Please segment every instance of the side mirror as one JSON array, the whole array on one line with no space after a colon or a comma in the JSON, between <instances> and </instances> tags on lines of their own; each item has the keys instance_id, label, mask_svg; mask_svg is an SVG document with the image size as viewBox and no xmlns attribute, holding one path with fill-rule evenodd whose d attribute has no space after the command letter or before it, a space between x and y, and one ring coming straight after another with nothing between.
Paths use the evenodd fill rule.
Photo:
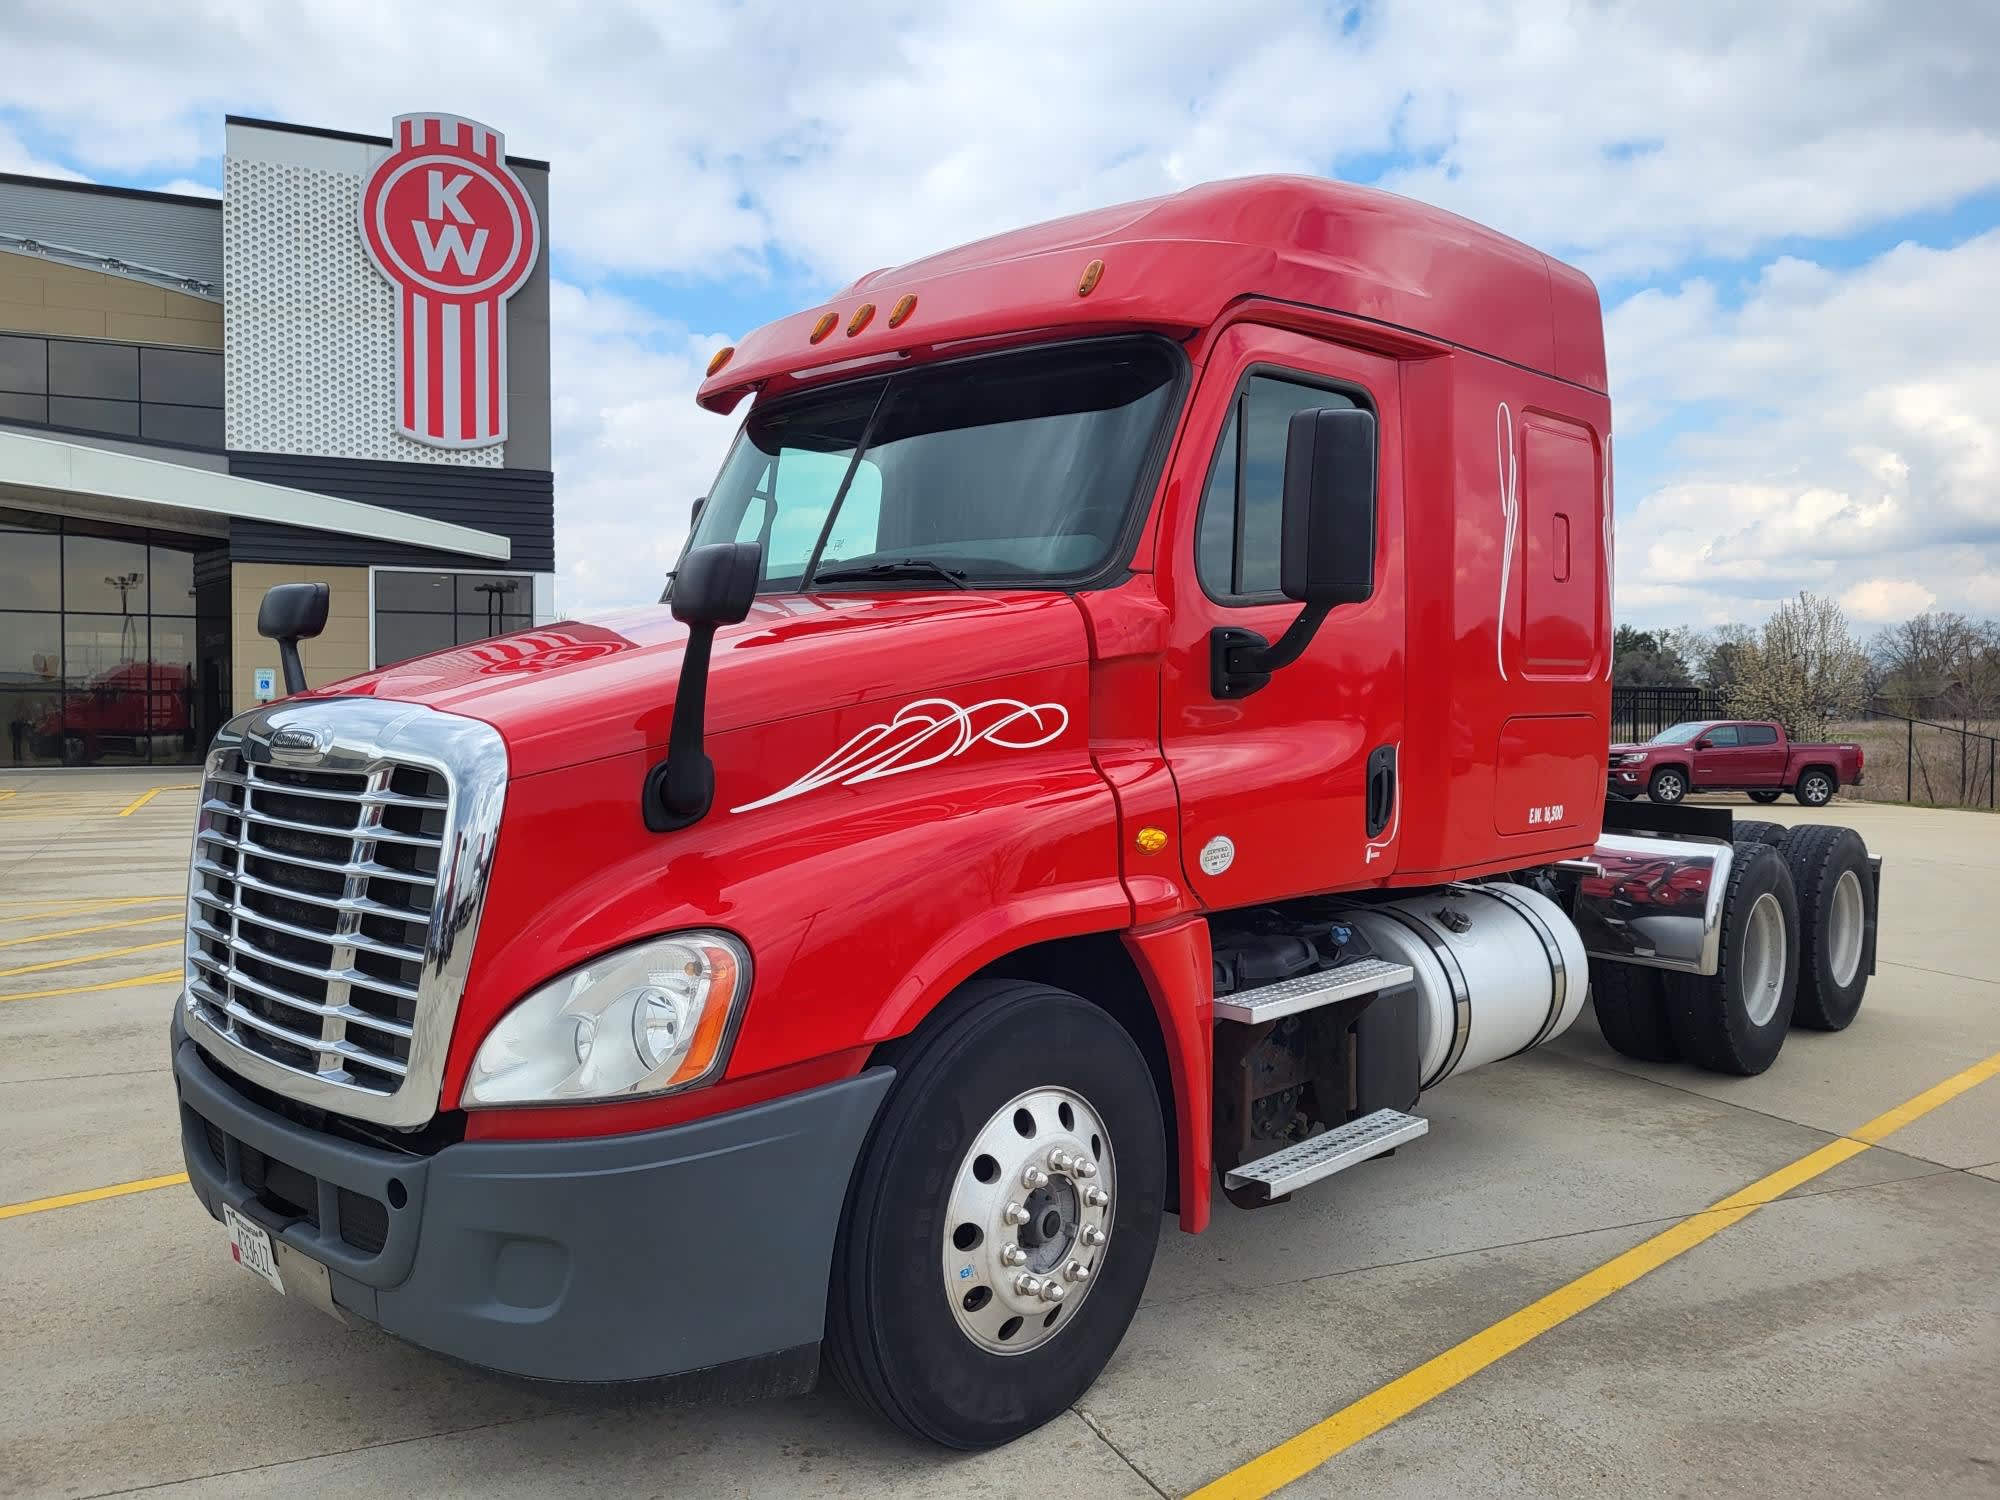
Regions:
<instances>
[{"instance_id":1,"label":"side mirror","mask_svg":"<svg viewBox=\"0 0 2000 1500\"><path fill-rule=\"evenodd\" d=\"M1365 602L1373 593L1377 506L1377 429L1374 413L1354 408L1304 410L1292 416L1288 429L1282 500L1280 587L1285 596L1310 606Z\"/></svg>"},{"instance_id":2,"label":"side mirror","mask_svg":"<svg viewBox=\"0 0 2000 1500\"><path fill-rule=\"evenodd\" d=\"M305 692L307 684L297 646L298 640L317 637L327 625L330 603L330 589L326 583L294 583L277 585L268 590L260 605L257 628L260 635L278 642L287 695Z\"/></svg>"},{"instance_id":3,"label":"side mirror","mask_svg":"<svg viewBox=\"0 0 2000 1500\"><path fill-rule=\"evenodd\" d=\"M1373 594L1377 522L1377 425L1373 413L1353 407L1300 410L1289 421L1282 495L1279 587L1285 596L1304 606L1275 644L1256 632L1232 626L1211 631L1211 691L1219 699L1242 698L1268 685L1271 674L1297 660L1334 606L1365 601Z\"/></svg>"},{"instance_id":4,"label":"side mirror","mask_svg":"<svg viewBox=\"0 0 2000 1500\"><path fill-rule=\"evenodd\" d=\"M714 768L703 747L706 691L714 633L719 625L741 622L752 607L761 571L761 545L754 543L716 543L691 549L683 559L672 586L669 604L674 618L690 626L671 721L667 758L648 772L641 807L647 828L658 833L690 826L704 817L713 800Z\"/></svg>"}]
</instances>

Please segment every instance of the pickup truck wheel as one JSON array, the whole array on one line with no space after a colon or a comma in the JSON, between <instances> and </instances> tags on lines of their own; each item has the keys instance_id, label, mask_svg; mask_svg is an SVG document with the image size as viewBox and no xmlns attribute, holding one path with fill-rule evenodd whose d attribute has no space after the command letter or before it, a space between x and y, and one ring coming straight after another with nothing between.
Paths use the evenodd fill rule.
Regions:
<instances>
[{"instance_id":1,"label":"pickup truck wheel","mask_svg":"<svg viewBox=\"0 0 2000 1500\"><path fill-rule=\"evenodd\" d=\"M1675 804L1683 800L1687 793L1688 786L1685 774L1677 768L1663 767L1654 772L1649 782L1648 795L1654 803Z\"/></svg>"},{"instance_id":2,"label":"pickup truck wheel","mask_svg":"<svg viewBox=\"0 0 2000 1500\"><path fill-rule=\"evenodd\" d=\"M1782 791L1774 789L1754 790L1747 794L1753 802L1765 805L1775 804L1780 799Z\"/></svg>"},{"instance_id":3,"label":"pickup truck wheel","mask_svg":"<svg viewBox=\"0 0 2000 1500\"><path fill-rule=\"evenodd\" d=\"M1833 799L1836 789L1832 775L1824 770L1815 769L1807 772L1799 778L1795 791L1796 800L1804 806L1819 807L1827 804Z\"/></svg>"},{"instance_id":4,"label":"pickup truck wheel","mask_svg":"<svg viewBox=\"0 0 2000 1500\"><path fill-rule=\"evenodd\" d=\"M1827 1032L1844 1029L1858 1013L1868 981L1865 962L1866 935L1874 900L1865 844L1855 831L1841 826L1813 824L1794 829L1783 849L1796 890L1800 915L1802 956L1794 1023Z\"/></svg>"},{"instance_id":5,"label":"pickup truck wheel","mask_svg":"<svg viewBox=\"0 0 2000 1500\"><path fill-rule=\"evenodd\" d=\"M1154 1256L1168 1173L1161 1108L1147 1063L1129 1034L1105 1012L1074 995L1035 982L976 981L948 1003L949 1014L892 1051L899 1075L861 1157L836 1245L829 1299L828 1353L838 1379L861 1402L915 1435L953 1448L978 1450L1018 1438L1067 1410L1102 1372L1135 1313Z\"/></svg>"},{"instance_id":6,"label":"pickup truck wheel","mask_svg":"<svg viewBox=\"0 0 2000 1500\"><path fill-rule=\"evenodd\" d=\"M1738 840L1723 903L1718 972L1712 976L1673 974L1666 975L1667 1013L1675 1039L1686 1059L1707 1070L1748 1076L1764 1072L1779 1054L1793 1016L1799 974L1798 907L1785 855L1777 847L1751 840Z\"/></svg>"},{"instance_id":7,"label":"pickup truck wheel","mask_svg":"<svg viewBox=\"0 0 2000 1500\"><path fill-rule=\"evenodd\" d=\"M1601 1034L1616 1053L1633 1060L1661 1063L1677 1061L1681 1056L1666 1015L1663 975L1659 970L1606 960L1591 963L1590 993Z\"/></svg>"},{"instance_id":8,"label":"pickup truck wheel","mask_svg":"<svg viewBox=\"0 0 2000 1500\"><path fill-rule=\"evenodd\" d=\"M1764 820L1741 819L1732 821L1734 839L1741 841L1750 841L1777 846L1783 845L1791 831L1787 826Z\"/></svg>"}]
</instances>

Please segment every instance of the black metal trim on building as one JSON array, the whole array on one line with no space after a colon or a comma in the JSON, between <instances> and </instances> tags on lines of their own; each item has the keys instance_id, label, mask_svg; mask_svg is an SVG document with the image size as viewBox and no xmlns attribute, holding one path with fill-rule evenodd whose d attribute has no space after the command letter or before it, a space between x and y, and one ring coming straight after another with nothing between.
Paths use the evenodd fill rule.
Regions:
<instances>
[{"instance_id":1,"label":"black metal trim on building","mask_svg":"<svg viewBox=\"0 0 2000 1500\"><path fill-rule=\"evenodd\" d=\"M227 114L224 123L314 137L387 147L395 143L390 137L263 119L232 114ZM509 164L547 172L551 169L548 161L509 154L506 159Z\"/></svg>"}]
</instances>

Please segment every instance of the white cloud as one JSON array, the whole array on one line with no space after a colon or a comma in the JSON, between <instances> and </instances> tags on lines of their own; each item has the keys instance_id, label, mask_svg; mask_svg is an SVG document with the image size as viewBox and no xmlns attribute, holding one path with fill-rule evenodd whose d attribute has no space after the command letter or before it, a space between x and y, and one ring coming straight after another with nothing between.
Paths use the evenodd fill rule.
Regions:
<instances>
[{"instance_id":1,"label":"white cloud","mask_svg":"<svg viewBox=\"0 0 2000 1500\"><path fill-rule=\"evenodd\" d=\"M1909 618L1924 611L1937 601L1932 590L1912 579L1878 577L1868 579L1847 589L1839 596L1838 603L1853 621L1871 624L1888 624Z\"/></svg>"},{"instance_id":2,"label":"white cloud","mask_svg":"<svg viewBox=\"0 0 2000 1500\"><path fill-rule=\"evenodd\" d=\"M1639 294L1612 311L1607 328L1620 431L1672 432L1668 482L1643 495L1623 493L1619 534L1624 580L1699 587L1702 607L1713 608L1752 579L1765 594L1811 587L1854 599L1853 612L1871 620L1909 614L1931 602L1976 612L1992 609L1971 580L2000 566L2000 346L1989 304L2000 279L2000 230L1943 250L1906 243L1850 271L1781 258L1765 268L1738 305L1731 308L1705 280ZM1636 607L1640 596L1622 586L1620 604ZM1648 617L1672 618L1664 600Z\"/></svg>"}]
</instances>

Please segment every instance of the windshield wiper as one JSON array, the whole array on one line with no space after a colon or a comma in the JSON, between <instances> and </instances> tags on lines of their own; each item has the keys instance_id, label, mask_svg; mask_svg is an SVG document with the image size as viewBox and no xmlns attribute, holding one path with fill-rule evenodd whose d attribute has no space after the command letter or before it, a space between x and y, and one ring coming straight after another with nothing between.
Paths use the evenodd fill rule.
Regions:
<instances>
[{"instance_id":1,"label":"windshield wiper","mask_svg":"<svg viewBox=\"0 0 2000 1500\"><path fill-rule=\"evenodd\" d=\"M966 572L948 568L931 559L913 557L855 567L820 569L813 574L813 583L878 579L933 577L942 579L955 588L966 589Z\"/></svg>"}]
</instances>

